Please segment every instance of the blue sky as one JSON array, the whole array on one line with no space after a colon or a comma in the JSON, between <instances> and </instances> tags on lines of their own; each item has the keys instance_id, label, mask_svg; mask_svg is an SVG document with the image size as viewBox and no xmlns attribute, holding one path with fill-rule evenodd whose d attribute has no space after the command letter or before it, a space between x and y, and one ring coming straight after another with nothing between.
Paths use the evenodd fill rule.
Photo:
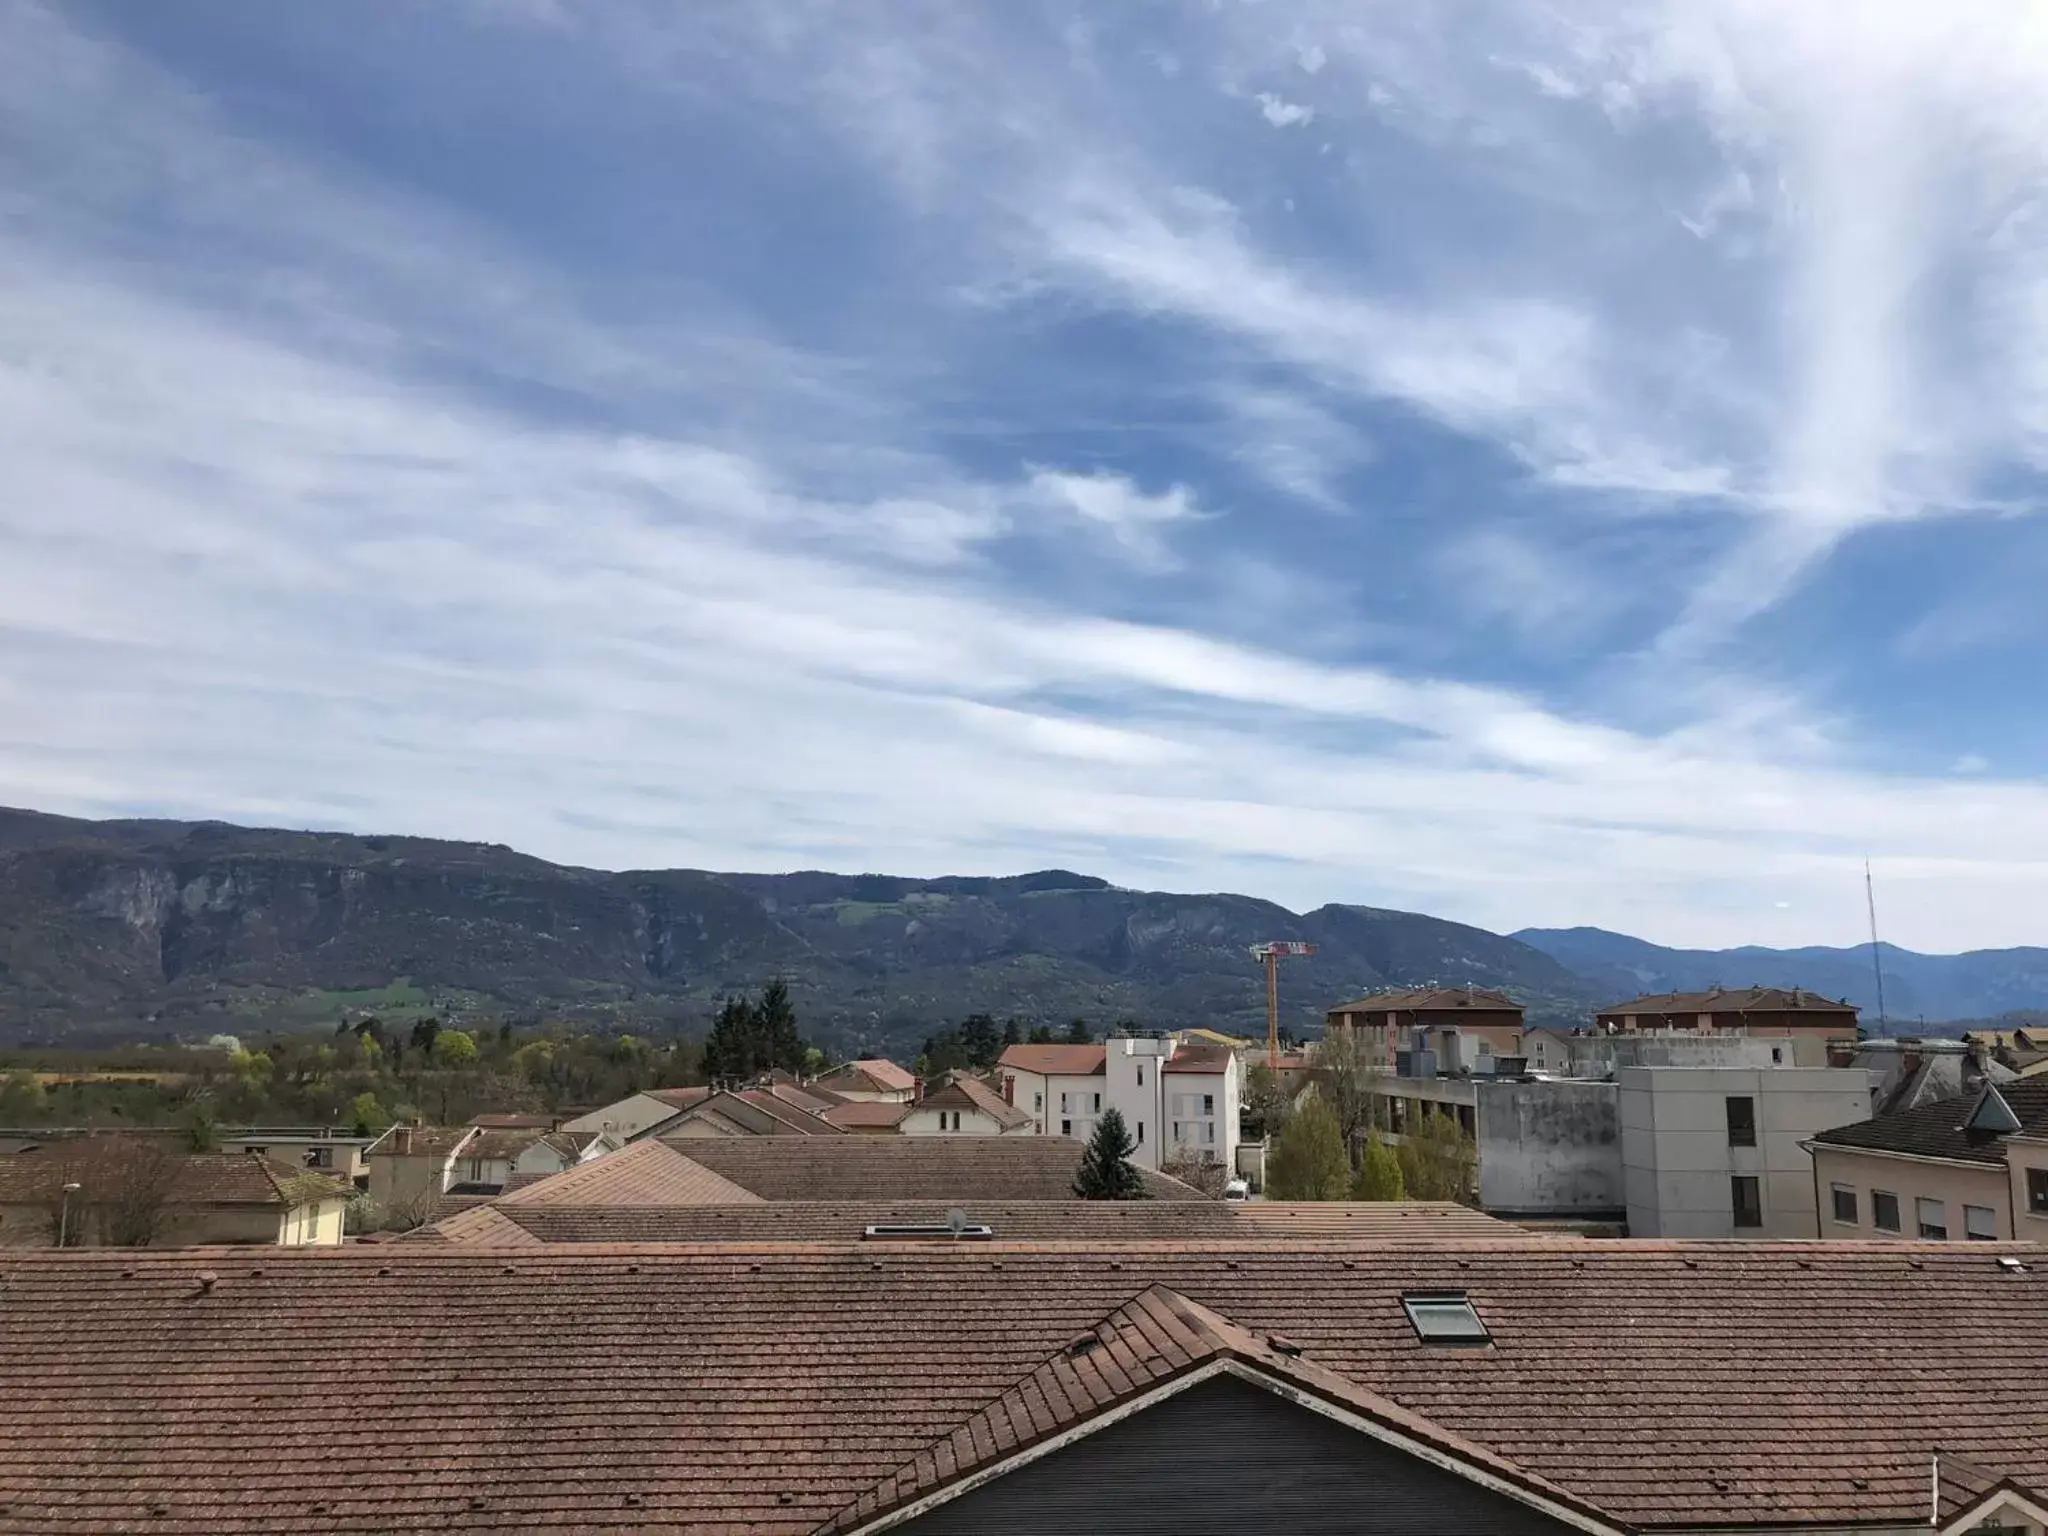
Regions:
<instances>
[{"instance_id":1,"label":"blue sky","mask_svg":"<svg viewBox=\"0 0 2048 1536\"><path fill-rule=\"evenodd\" d=\"M1595 923L1687 944L1854 942L1869 856L1892 940L1929 949L2048 942L2047 609L2048 21L2019 5L1183 3L1091 5L470 0L347 6L5 2L0 27L0 801L86 815L166 814L480 838L595 866L1003 871L1066 864L1134 885L1410 907L1493 927Z\"/></svg>"}]
</instances>

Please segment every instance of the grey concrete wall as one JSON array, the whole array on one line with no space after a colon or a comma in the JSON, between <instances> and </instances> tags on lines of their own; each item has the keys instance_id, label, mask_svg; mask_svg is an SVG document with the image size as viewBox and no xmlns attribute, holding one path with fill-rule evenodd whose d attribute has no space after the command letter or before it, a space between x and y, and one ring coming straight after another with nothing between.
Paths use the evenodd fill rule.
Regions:
<instances>
[{"instance_id":1,"label":"grey concrete wall","mask_svg":"<svg viewBox=\"0 0 2048 1536\"><path fill-rule=\"evenodd\" d=\"M1625 1205L1617 1088L1608 1082L1475 1082L1480 1198L1483 1209L1501 1213L1590 1214L1621 1211Z\"/></svg>"}]
</instances>

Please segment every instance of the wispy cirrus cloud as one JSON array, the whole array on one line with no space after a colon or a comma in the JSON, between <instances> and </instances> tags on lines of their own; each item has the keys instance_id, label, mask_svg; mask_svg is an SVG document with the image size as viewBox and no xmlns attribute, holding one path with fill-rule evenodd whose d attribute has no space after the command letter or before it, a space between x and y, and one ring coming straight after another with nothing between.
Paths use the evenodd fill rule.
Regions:
<instances>
[{"instance_id":1,"label":"wispy cirrus cloud","mask_svg":"<svg viewBox=\"0 0 2048 1536\"><path fill-rule=\"evenodd\" d=\"M281 12L239 23L230 49L173 15L21 5L0 22L8 200L0 206L0 445L14 490L0 504L0 797L93 814L144 809L488 837L579 862L928 869L1079 863L1127 881L1418 906L1488 924L1595 921L1695 943L1842 937L1866 853L1885 862L1900 934L1926 944L2025 941L2048 871L2048 803L1959 720L1909 761L1886 692L1835 692L1820 661L1869 643L1854 622L1745 650L1860 550L1968 504L2024 525L2043 437L2030 50L1916 16L1879 42L1759 9L1571 8L1539 18L1298 4L1131 18L771 5L682 20L662 7L555 3L416 14L380 40ZM506 108L541 63L574 110L531 138ZM457 122L468 113L526 155L517 185ZM437 118L424 89L479 92Z\"/></svg>"}]
</instances>

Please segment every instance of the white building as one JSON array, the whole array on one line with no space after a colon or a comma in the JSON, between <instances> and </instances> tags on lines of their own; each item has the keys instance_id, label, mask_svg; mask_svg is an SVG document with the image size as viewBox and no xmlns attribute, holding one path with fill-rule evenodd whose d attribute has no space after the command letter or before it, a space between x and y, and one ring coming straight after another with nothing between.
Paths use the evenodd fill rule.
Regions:
<instances>
[{"instance_id":1,"label":"white building","mask_svg":"<svg viewBox=\"0 0 2048 1536\"><path fill-rule=\"evenodd\" d=\"M951 1072L915 1103L895 1126L904 1136L988 1136L1038 1133L1038 1121L968 1072Z\"/></svg>"},{"instance_id":2,"label":"white building","mask_svg":"<svg viewBox=\"0 0 2048 1536\"><path fill-rule=\"evenodd\" d=\"M1189 1152L1235 1167L1242 1074L1237 1055L1225 1046L1176 1044L1172 1039L1117 1037L1099 1045L1020 1045L1007 1048L999 1061L1006 1101L1032 1116L1042 1134L1088 1138L1106 1106L1116 1106L1135 1142L1134 1163L1155 1169L1178 1152Z\"/></svg>"},{"instance_id":3,"label":"white building","mask_svg":"<svg viewBox=\"0 0 2048 1536\"><path fill-rule=\"evenodd\" d=\"M1750 1067L1621 1067L1616 1075L1628 1231L1632 1237L1699 1238L1815 1238L1819 1233L1813 1159L1802 1144L1818 1132L1866 1120L1870 1115L1876 1075L1860 1068Z\"/></svg>"}]
</instances>

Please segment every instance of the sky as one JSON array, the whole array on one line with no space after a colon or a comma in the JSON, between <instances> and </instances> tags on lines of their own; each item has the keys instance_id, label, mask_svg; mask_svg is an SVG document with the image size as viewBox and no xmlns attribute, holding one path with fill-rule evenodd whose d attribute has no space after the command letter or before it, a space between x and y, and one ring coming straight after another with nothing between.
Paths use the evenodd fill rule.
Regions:
<instances>
[{"instance_id":1,"label":"sky","mask_svg":"<svg viewBox=\"0 0 2048 1536\"><path fill-rule=\"evenodd\" d=\"M1886 939L1933 951L2048 942L2048 259L2048 9L2000 0L1521 5L1395 0L940 0L385 0L377 6L0 2L0 802L83 816L153 815L459 837L596 867L988 873L1067 866L1131 886L1414 909L1495 929L1595 924L1678 945L1856 943L1870 860Z\"/></svg>"}]
</instances>

